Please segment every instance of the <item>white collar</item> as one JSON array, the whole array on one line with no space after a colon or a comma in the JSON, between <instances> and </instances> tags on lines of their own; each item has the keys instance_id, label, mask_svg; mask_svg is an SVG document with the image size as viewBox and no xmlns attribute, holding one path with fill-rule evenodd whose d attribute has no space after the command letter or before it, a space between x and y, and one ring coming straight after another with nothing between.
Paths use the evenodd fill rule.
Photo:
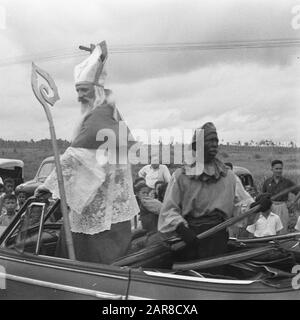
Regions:
<instances>
[{"instance_id":1,"label":"white collar","mask_svg":"<svg viewBox=\"0 0 300 320\"><path fill-rule=\"evenodd\" d=\"M266 220L272 216L272 217L276 215L272 212L269 212L271 213L267 216L269 217L265 217L261 212L260 217L260 218L264 218Z\"/></svg>"}]
</instances>

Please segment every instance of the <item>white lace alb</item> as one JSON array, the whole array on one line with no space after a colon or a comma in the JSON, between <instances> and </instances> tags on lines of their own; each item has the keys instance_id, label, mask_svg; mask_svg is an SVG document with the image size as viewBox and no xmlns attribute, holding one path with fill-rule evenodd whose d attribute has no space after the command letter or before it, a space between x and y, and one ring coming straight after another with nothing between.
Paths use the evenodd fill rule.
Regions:
<instances>
[{"instance_id":1,"label":"white lace alb","mask_svg":"<svg viewBox=\"0 0 300 320\"><path fill-rule=\"evenodd\" d=\"M61 158L61 164L63 173L67 202L70 209L70 219L71 231L80 233L91 234L95 234L106 230L110 230L112 224L130 220L139 213L139 209L133 191L133 186L130 165L120 165L104 164L97 154L97 150L69 147ZM54 198L59 198L59 194L56 171L55 169L47 179L43 185L52 192Z\"/></svg>"}]
</instances>

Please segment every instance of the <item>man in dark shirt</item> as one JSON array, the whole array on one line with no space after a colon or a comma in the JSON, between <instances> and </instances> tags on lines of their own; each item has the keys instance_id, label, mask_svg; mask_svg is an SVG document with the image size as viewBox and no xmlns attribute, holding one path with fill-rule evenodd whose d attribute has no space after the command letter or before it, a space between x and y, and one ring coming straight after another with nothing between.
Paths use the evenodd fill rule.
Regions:
<instances>
[{"instance_id":1,"label":"man in dark shirt","mask_svg":"<svg viewBox=\"0 0 300 320\"><path fill-rule=\"evenodd\" d=\"M275 195L282 191L295 185L294 182L282 176L283 168L283 162L280 160L274 160L271 164L271 171L273 172L273 176L265 180L262 189L262 193L271 193L271 196ZM283 227L282 233L288 233L289 215L289 211L287 205L288 198L288 194L285 194L277 199L277 201L273 201L272 212L276 213L280 217ZM296 189L293 193L297 193Z\"/></svg>"}]
</instances>

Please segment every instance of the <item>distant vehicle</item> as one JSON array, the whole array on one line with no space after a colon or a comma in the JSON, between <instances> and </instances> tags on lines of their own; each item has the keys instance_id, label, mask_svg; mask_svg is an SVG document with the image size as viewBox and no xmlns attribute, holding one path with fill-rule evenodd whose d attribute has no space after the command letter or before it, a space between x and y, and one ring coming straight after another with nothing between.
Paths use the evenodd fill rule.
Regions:
<instances>
[{"instance_id":1,"label":"distant vehicle","mask_svg":"<svg viewBox=\"0 0 300 320\"><path fill-rule=\"evenodd\" d=\"M17 186L22 183L23 183L24 179L23 174L24 163L22 160L14 159L8 159L0 158L0 177L1 177L3 181L7 178L13 178L15 182L16 187Z\"/></svg>"},{"instance_id":2,"label":"distant vehicle","mask_svg":"<svg viewBox=\"0 0 300 320\"><path fill-rule=\"evenodd\" d=\"M22 191L27 193L29 197L33 195L36 188L43 183L55 167L54 157L50 156L43 160L37 172L35 177L31 180L26 182L19 185L16 189L17 192L22 190Z\"/></svg>"},{"instance_id":3,"label":"distant vehicle","mask_svg":"<svg viewBox=\"0 0 300 320\"><path fill-rule=\"evenodd\" d=\"M255 185L252 173L247 169L243 167L237 166L233 166L233 172L240 178L245 189L254 199L257 195L257 189Z\"/></svg>"}]
</instances>

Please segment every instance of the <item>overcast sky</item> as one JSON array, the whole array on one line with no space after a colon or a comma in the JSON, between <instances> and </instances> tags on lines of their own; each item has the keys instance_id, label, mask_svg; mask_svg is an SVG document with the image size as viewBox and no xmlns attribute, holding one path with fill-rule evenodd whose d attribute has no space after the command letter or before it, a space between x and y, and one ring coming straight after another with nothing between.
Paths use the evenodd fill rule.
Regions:
<instances>
[{"instance_id":1,"label":"overcast sky","mask_svg":"<svg viewBox=\"0 0 300 320\"><path fill-rule=\"evenodd\" d=\"M73 69L85 56L45 61L38 58L76 52L79 45L88 45L106 39L109 48L148 44L190 43L283 39L300 39L300 29L292 28L293 7L300 4L300 0L256 0L223 0L174 0L112 1L88 0L82 1L58 0L14 0L0 1L1 8L5 10L5 28L0 29L0 102L0 138L21 140L49 138L47 121L43 110L33 95L30 84L31 66L29 62L16 64L4 63L26 57L32 58L36 64L51 74L57 85L61 99L52 109L58 138L70 139L74 123L80 112L74 89ZM157 52L137 53L110 53L107 64L108 77L106 85L114 91L118 107L131 128L160 129L191 129L200 126L207 121L213 121L218 129L220 141L244 141L270 139L277 141L296 141L300 146L299 104L300 100L300 47L277 48Z\"/></svg>"}]
</instances>

